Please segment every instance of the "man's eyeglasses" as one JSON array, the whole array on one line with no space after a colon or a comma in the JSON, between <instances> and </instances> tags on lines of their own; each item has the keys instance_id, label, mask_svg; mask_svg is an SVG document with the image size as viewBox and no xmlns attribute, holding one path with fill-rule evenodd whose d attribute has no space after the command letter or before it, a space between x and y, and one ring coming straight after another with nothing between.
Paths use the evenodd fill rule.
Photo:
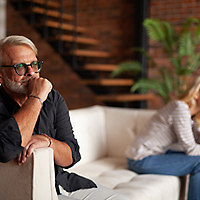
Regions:
<instances>
[{"instance_id":1,"label":"man's eyeglasses","mask_svg":"<svg viewBox=\"0 0 200 200\"><path fill-rule=\"evenodd\" d=\"M1 67L14 67L17 74L21 76L27 73L28 69L28 66L32 66L31 67L34 71L35 73L39 73L41 70L43 65L43 61L33 61L33 62L29 64L21 63L13 65L4 65L0 66Z\"/></svg>"}]
</instances>

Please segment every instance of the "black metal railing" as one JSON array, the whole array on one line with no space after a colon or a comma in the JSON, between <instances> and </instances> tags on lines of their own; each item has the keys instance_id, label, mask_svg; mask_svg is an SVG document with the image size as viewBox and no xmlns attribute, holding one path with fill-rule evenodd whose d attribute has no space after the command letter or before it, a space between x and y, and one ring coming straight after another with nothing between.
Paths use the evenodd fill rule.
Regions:
<instances>
[{"instance_id":1,"label":"black metal railing","mask_svg":"<svg viewBox=\"0 0 200 200\"><path fill-rule=\"evenodd\" d=\"M74 35L73 40L74 38L73 43L73 59L72 64L74 69L77 69L78 65L78 61L76 53L75 53L77 49L77 29L76 31L77 27L77 10L78 0L74 0L74 15L73 13L74 19L74 26L73 37Z\"/></svg>"}]
</instances>

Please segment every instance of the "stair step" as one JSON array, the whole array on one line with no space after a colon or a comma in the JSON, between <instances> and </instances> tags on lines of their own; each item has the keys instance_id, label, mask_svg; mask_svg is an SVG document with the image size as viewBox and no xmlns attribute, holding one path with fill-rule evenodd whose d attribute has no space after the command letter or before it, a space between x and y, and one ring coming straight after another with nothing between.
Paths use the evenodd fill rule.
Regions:
<instances>
[{"instance_id":1,"label":"stair step","mask_svg":"<svg viewBox=\"0 0 200 200\"><path fill-rule=\"evenodd\" d=\"M43 14L47 13L48 16L59 18L61 14L59 13L61 12L51 10L47 10L47 11L43 8L38 7L34 7L33 10L34 12L39 14ZM73 16L65 13L62 14L62 19L67 20L68 20L72 21L74 18Z\"/></svg>"},{"instance_id":2,"label":"stair step","mask_svg":"<svg viewBox=\"0 0 200 200\"><path fill-rule=\"evenodd\" d=\"M116 69L117 67L117 65L105 64L94 64L90 63L85 65L81 68L81 70L85 70L98 71L112 71Z\"/></svg>"},{"instance_id":3,"label":"stair step","mask_svg":"<svg viewBox=\"0 0 200 200\"><path fill-rule=\"evenodd\" d=\"M124 102L139 101L148 100L152 100L156 97L152 94L119 94L117 95L98 95L97 98L99 101L116 102Z\"/></svg>"},{"instance_id":4,"label":"stair step","mask_svg":"<svg viewBox=\"0 0 200 200\"><path fill-rule=\"evenodd\" d=\"M94 80L87 79L83 80L84 83L88 85L92 85L105 86L132 86L134 83L135 82L131 79L104 79Z\"/></svg>"},{"instance_id":5,"label":"stair step","mask_svg":"<svg viewBox=\"0 0 200 200\"><path fill-rule=\"evenodd\" d=\"M60 28L60 23L55 21L49 20L47 20L46 25L53 28ZM75 27L74 26L69 24L63 23L61 26L62 29L65 30L70 31L74 31L75 29ZM76 31L82 33L87 33L88 31L88 29L83 27L76 27Z\"/></svg>"},{"instance_id":6,"label":"stair step","mask_svg":"<svg viewBox=\"0 0 200 200\"><path fill-rule=\"evenodd\" d=\"M50 7L58 8L60 5L59 3L52 0L51 1L47 0L49 1L43 0L25 0L30 2L31 2L31 1L38 4L42 5L46 5L46 3L47 1L47 5Z\"/></svg>"},{"instance_id":7,"label":"stair step","mask_svg":"<svg viewBox=\"0 0 200 200\"><path fill-rule=\"evenodd\" d=\"M99 44L99 41L95 39L91 38L81 37L77 36L79 37L76 37L76 42L80 44L84 44L95 45ZM70 42L74 42L74 36L72 35L62 35L61 38L63 41ZM59 36L57 36L56 39L59 39Z\"/></svg>"},{"instance_id":8,"label":"stair step","mask_svg":"<svg viewBox=\"0 0 200 200\"><path fill-rule=\"evenodd\" d=\"M80 50L72 51L70 53L71 55L75 54L76 56L91 57L106 58L110 57L111 55L110 53L106 52L99 51L87 50L82 50L78 49Z\"/></svg>"}]
</instances>

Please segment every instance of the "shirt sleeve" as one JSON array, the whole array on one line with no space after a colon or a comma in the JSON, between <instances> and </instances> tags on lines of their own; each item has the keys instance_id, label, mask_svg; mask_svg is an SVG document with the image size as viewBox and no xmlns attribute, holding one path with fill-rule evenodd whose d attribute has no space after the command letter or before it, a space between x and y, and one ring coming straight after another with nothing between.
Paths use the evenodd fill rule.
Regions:
<instances>
[{"instance_id":1,"label":"shirt sleeve","mask_svg":"<svg viewBox=\"0 0 200 200\"><path fill-rule=\"evenodd\" d=\"M0 162L7 162L17 157L23 149L23 148L21 145L21 135L19 129L19 128L15 119L7 114L4 106L1 102L0 104Z\"/></svg>"},{"instance_id":2,"label":"shirt sleeve","mask_svg":"<svg viewBox=\"0 0 200 200\"><path fill-rule=\"evenodd\" d=\"M191 120L191 116L188 108L187 105L180 104L180 105L176 107L175 111L174 111L172 116L173 120L173 127L176 135L180 144L183 148L186 154L189 155L193 156L196 155L200 155L200 145L196 143L193 133L192 128Z\"/></svg>"},{"instance_id":3,"label":"shirt sleeve","mask_svg":"<svg viewBox=\"0 0 200 200\"><path fill-rule=\"evenodd\" d=\"M81 158L79 150L79 146L77 141L73 133L73 129L71 123L69 113L69 111L65 102L61 95L59 95L59 97L57 101L56 102L56 119L55 124L56 134L55 139L67 143L70 147L72 151L73 162L72 165L71 165L66 168L69 168L79 161Z\"/></svg>"}]
</instances>

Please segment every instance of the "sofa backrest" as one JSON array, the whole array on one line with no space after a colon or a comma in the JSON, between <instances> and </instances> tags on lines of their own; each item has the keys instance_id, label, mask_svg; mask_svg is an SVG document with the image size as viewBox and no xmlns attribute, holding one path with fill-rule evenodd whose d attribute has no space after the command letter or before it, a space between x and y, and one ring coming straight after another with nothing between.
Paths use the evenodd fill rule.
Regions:
<instances>
[{"instance_id":1,"label":"sofa backrest","mask_svg":"<svg viewBox=\"0 0 200 200\"><path fill-rule=\"evenodd\" d=\"M70 112L70 116L72 125L74 130L74 134L79 143L81 156L82 158L79 164L83 164L106 156L121 157L125 157L125 151L127 147L131 142L134 138L141 126L157 111L153 110L141 109L121 108L102 106L91 106L91 107L72 110Z\"/></svg>"},{"instance_id":2,"label":"sofa backrest","mask_svg":"<svg viewBox=\"0 0 200 200\"><path fill-rule=\"evenodd\" d=\"M126 108L104 107L105 115L106 127L107 145L107 152L108 156L119 157L125 157L125 153L126 149L138 133L138 132L141 128L156 112L156 110L140 109Z\"/></svg>"},{"instance_id":3,"label":"sofa backrest","mask_svg":"<svg viewBox=\"0 0 200 200\"><path fill-rule=\"evenodd\" d=\"M69 115L70 113L70 118L74 132L75 137L78 141L80 147L80 151L82 159L79 163L79 164L83 164L97 159L106 155L107 149L107 145L105 127L105 118L103 108L100 106L91 106L93 107L82 108L80 109L70 110Z\"/></svg>"}]
</instances>

